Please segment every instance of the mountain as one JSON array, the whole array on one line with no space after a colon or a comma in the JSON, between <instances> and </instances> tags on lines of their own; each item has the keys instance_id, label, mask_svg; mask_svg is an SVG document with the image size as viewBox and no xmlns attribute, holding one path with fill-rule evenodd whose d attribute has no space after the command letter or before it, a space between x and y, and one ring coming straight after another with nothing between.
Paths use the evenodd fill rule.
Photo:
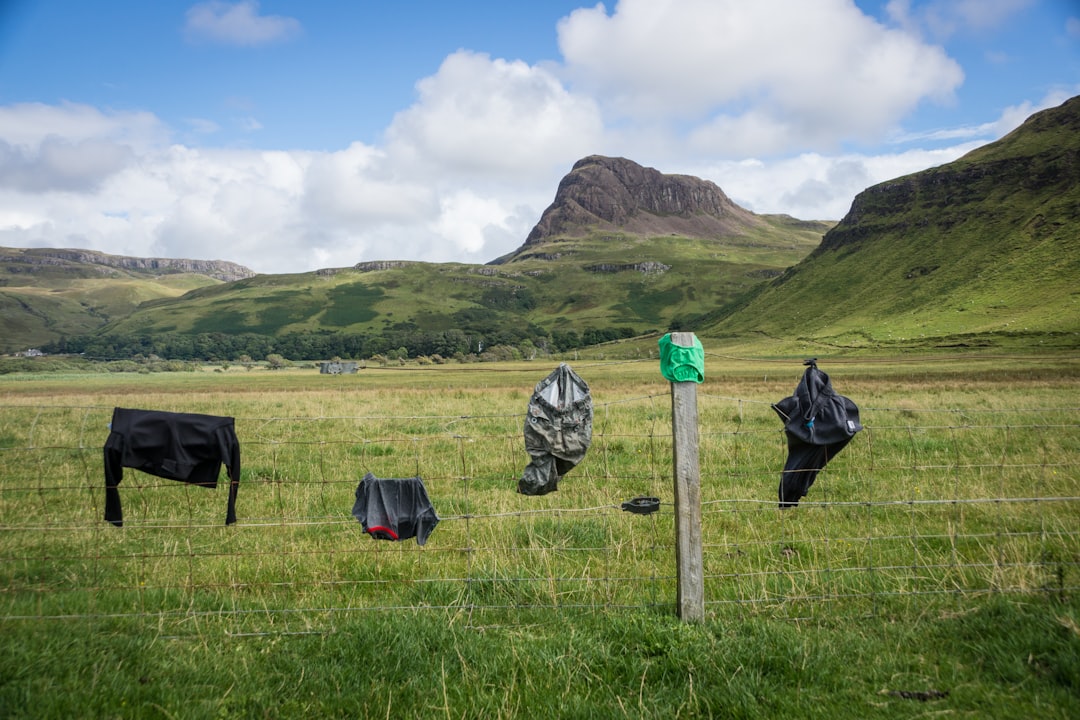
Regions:
<instances>
[{"instance_id":1,"label":"mountain","mask_svg":"<svg viewBox=\"0 0 1080 720\"><path fill-rule=\"evenodd\" d=\"M845 218L826 233L819 247L791 269L710 317L701 329L707 334L722 336L757 335L846 347L1051 346L1080 347L1080 101L1079 97L1034 115L1007 136L971 152L951 163L875 185L858 194Z\"/></svg>"},{"instance_id":2,"label":"mountain","mask_svg":"<svg viewBox=\"0 0 1080 720\"><path fill-rule=\"evenodd\" d=\"M451 331L473 338L473 346L562 338L560 346L587 337L600 339L688 324L766 279L780 274L815 248L832 223L797 220L783 215L756 215L732 203L715 184L688 176L666 175L624 159L592 156L579 161L561 183L555 199L521 248L484 266L381 260L307 273L257 276L192 291L181 297L149 301L101 329L103 333L130 337L164 334L254 334L279 337L300 333L341 333L383 337L396 348L409 345L419 337Z\"/></svg>"},{"instance_id":3,"label":"mountain","mask_svg":"<svg viewBox=\"0 0 1080 720\"><path fill-rule=\"evenodd\" d=\"M232 262L120 256L80 249L34 249L0 248L0 315L3 331L0 335L0 351L10 351L29 348L65 336L93 333L110 320L131 313L142 301L179 296L192 289L253 276L253 271Z\"/></svg>"},{"instance_id":4,"label":"mountain","mask_svg":"<svg viewBox=\"0 0 1080 720\"><path fill-rule=\"evenodd\" d=\"M675 235L688 237L717 239L745 235L763 227L768 221L733 203L715 183L686 175L664 174L626 159L592 155L578 161L560 182L553 203L546 209L520 249L492 263L506 262L551 239L582 237L592 232L611 232L641 236Z\"/></svg>"}]
</instances>

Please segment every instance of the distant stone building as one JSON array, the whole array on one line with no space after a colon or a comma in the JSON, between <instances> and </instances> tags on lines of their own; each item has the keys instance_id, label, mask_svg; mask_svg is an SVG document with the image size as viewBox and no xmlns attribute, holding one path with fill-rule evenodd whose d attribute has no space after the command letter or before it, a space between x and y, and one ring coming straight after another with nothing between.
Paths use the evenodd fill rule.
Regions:
<instances>
[{"instance_id":1,"label":"distant stone building","mask_svg":"<svg viewBox=\"0 0 1080 720\"><path fill-rule=\"evenodd\" d=\"M359 367L359 363L355 361L325 361L320 363L320 374L352 374L357 373Z\"/></svg>"}]
</instances>

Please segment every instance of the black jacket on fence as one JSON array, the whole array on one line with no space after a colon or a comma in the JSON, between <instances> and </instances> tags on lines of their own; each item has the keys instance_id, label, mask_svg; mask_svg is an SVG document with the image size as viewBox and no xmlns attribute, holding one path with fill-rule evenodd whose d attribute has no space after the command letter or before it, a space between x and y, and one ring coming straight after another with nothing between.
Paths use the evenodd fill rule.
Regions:
<instances>
[{"instance_id":1,"label":"black jacket on fence","mask_svg":"<svg viewBox=\"0 0 1080 720\"><path fill-rule=\"evenodd\" d=\"M518 482L518 492L527 495L542 495L557 490L558 480L583 460L591 442L593 409L589 387L566 363L562 363L536 386L528 406L524 429L524 441L530 460Z\"/></svg>"},{"instance_id":2,"label":"black jacket on fence","mask_svg":"<svg viewBox=\"0 0 1080 720\"><path fill-rule=\"evenodd\" d=\"M227 466L230 481L226 525L236 523L235 504L240 474L240 445L235 433L234 418L198 414L118 408L114 409L109 435L104 447L105 495L105 519L118 527L123 525L123 514L118 487L123 477L123 467L133 468L159 477L216 489L222 463Z\"/></svg>"},{"instance_id":3,"label":"black jacket on fence","mask_svg":"<svg viewBox=\"0 0 1080 720\"><path fill-rule=\"evenodd\" d=\"M421 478L378 478L368 471L357 487L352 514L361 524L364 529L372 538L397 541L415 537L418 545L424 545L439 521Z\"/></svg>"},{"instance_id":4,"label":"black jacket on fence","mask_svg":"<svg viewBox=\"0 0 1080 720\"><path fill-rule=\"evenodd\" d=\"M788 447L788 455L781 477L778 494L780 507L793 507L805 496L819 473L833 457L839 453L862 427L857 406L850 399L836 393L827 374L816 367L816 361L810 359L804 363L808 366L793 395L771 406L783 421Z\"/></svg>"}]
</instances>

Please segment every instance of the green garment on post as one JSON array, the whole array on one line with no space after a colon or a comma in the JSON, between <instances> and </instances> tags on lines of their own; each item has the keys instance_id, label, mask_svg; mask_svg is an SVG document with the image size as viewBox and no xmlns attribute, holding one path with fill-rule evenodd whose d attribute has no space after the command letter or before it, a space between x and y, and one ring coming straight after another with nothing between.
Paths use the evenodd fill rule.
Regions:
<instances>
[{"instance_id":1,"label":"green garment on post","mask_svg":"<svg viewBox=\"0 0 1080 720\"><path fill-rule=\"evenodd\" d=\"M691 381L699 383L703 382L704 376L704 351L700 340L694 335L692 347L685 347L674 344L671 338L671 332L661 337L659 341L661 374L671 382L684 382Z\"/></svg>"}]
</instances>

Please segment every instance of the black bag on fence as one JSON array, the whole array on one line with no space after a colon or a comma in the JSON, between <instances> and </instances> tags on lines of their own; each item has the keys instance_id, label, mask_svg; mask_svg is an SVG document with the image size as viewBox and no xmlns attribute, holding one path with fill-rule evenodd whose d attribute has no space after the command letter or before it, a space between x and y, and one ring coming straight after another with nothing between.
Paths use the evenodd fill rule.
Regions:
<instances>
[{"instance_id":1,"label":"black bag on fence","mask_svg":"<svg viewBox=\"0 0 1080 720\"><path fill-rule=\"evenodd\" d=\"M839 453L862 427L857 406L850 399L835 392L828 375L817 367L816 360L807 360L804 364L808 366L793 395L771 406L783 421L788 447L788 456L781 477L778 494L780 507L794 507L807 493L819 473L831 459Z\"/></svg>"}]
</instances>

